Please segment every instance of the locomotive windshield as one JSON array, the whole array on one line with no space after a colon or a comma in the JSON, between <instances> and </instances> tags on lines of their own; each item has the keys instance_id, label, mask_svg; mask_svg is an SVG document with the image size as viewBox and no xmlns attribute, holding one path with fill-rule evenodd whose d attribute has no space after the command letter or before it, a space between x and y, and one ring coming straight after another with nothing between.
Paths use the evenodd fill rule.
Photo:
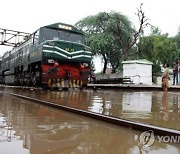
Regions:
<instances>
[{"instance_id":1,"label":"locomotive windshield","mask_svg":"<svg viewBox=\"0 0 180 154\"><path fill-rule=\"evenodd\" d=\"M49 40L62 40L74 42L83 44L84 43L84 39L83 35L79 33L75 33L70 31L60 30L51 29L47 28L43 28L42 31L42 41Z\"/></svg>"}]
</instances>

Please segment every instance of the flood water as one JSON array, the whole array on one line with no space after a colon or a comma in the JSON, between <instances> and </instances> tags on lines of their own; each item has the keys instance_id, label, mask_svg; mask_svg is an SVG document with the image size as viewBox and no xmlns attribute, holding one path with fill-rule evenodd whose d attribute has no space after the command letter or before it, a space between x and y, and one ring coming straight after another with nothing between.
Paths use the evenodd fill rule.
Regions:
<instances>
[{"instance_id":1,"label":"flood water","mask_svg":"<svg viewBox=\"0 0 180 154\"><path fill-rule=\"evenodd\" d=\"M128 153L133 154L150 153L154 154L158 153L162 153L166 154L171 153L176 154L180 153L180 147L178 143L164 143L156 141L153 145L145 149L140 148L138 138L141 132L111 124L67 112L45 106L5 94L2 92L0 92L0 154L82 154L123 154ZM74 99L74 106L78 106L77 105L79 98L73 93L71 94ZM97 108L92 106L88 108L98 113L99 105ZM57 99L63 97L65 101L67 93L66 92L62 95L58 96ZM97 102L101 102L98 96L91 97L96 98ZM53 91L50 95L45 96L50 99L50 96L55 94ZM85 92L86 96L93 94ZM85 100L90 98L81 97ZM109 99L115 98L112 95ZM69 101L64 102L68 103ZM33 97L33 91L32 94Z\"/></svg>"},{"instance_id":2,"label":"flood water","mask_svg":"<svg viewBox=\"0 0 180 154\"><path fill-rule=\"evenodd\" d=\"M159 126L173 129L180 130L180 92L173 92L151 91L140 91L104 90L99 90L95 91L91 90L85 90L81 91L77 90L67 91L48 91L24 89L13 89L7 88L4 90L15 92L13 93L21 94L32 97L44 100L53 102L59 104L73 107L94 112L110 116L141 122L145 123Z\"/></svg>"}]
</instances>

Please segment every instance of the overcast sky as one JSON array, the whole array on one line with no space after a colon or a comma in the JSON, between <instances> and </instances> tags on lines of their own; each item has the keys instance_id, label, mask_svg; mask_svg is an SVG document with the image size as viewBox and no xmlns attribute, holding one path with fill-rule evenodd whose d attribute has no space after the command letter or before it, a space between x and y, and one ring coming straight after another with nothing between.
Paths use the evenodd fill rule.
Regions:
<instances>
[{"instance_id":1,"label":"overcast sky","mask_svg":"<svg viewBox=\"0 0 180 154\"><path fill-rule=\"evenodd\" d=\"M151 24L158 27L164 33L168 33L172 36L176 35L178 31L178 27L180 26L180 13L179 9L180 5L180 0L50 0L52 1L44 0L2 0L0 4L1 4L0 13L0 28L3 28L20 31L31 33L40 27L46 25L54 23L61 22L70 24L74 24L81 19L90 15L94 15L98 13L103 11L110 12L111 10L116 11L128 16L131 21L136 25L138 24L138 20L136 15L137 9L140 5L140 3L143 3L143 9L148 19ZM4 47L0 46L0 56L7 49Z\"/></svg>"}]
</instances>

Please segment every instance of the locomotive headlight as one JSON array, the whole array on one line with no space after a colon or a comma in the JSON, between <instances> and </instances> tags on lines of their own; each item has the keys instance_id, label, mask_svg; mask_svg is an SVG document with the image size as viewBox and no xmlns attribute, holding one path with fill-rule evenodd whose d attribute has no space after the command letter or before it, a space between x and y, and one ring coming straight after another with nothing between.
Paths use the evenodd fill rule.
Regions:
<instances>
[{"instance_id":1,"label":"locomotive headlight","mask_svg":"<svg viewBox=\"0 0 180 154\"><path fill-rule=\"evenodd\" d=\"M72 27L60 24L59 27L60 28L70 30L72 30Z\"/></svg>"},{"instance_id":2,"label":"locomotive headlight","mask_svg":"<svg viewBox=\"0 0 180 154\"><path fill-rule=\"evenodd\" d=\"M59 27L60 28L62 28L64 26L60 24Z\"/></svg>"},{"instance_id":3,"label":"locomotive headlight","mask_svg":"<svg viewBox=\"0 0 180 154\"><path fill-rule=\"evenodd\" d=\"M72 27L68 27L69 30L72 30Z\"/></svg>"},{"instance_id":4,"label":"locomotive headlight","mask_svg":"<svg viewBox=\"0 0 180 154\"><path fill-rule=\"evenodd\" d=\"M85 67L88 67L89 66L88 63L83 63L84 68Z\"/></svg>"},{"instance_id":5,"label":"locomotive headlight","mask_svg":"<svg viewBox=\"0 0 180 154\"><path fill-rule=\"evenodd\" d=\"M54 64L54 60L52 59L48 59L48 63Z\"/></svg>"}]
</instances>

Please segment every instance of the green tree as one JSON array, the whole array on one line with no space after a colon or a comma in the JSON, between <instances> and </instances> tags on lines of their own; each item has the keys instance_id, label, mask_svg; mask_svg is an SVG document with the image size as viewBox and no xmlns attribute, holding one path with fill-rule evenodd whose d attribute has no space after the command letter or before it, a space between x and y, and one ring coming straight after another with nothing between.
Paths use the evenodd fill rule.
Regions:
<instances>
[{"instance_id":1,"label":"green tree","mask_svg":"<svg viewBox=\"0 0 180 154\"><path fill-rule=\"evenodd\" d=\"M144 27L146 22L145 16L140 5L140 9L138 9L138 13L137 14L139 18L140 24L139 29L136 31L134 27L130 21L129 21L128 17L122 14L116 12L112 12L108 13L104 12L98 13L99 14L93 16L89 16L81 20L75 24L75 26L85 32L86 36L86 43L91 47L94 52L94 54L98 54L102 56L103 58L104 64L103 73L105 73L107 66L108 63L110 63L112 67L113 73L117 71L116 70L119 66L122 60L125 60L131 55L138 51L136 50L132 50L132 47L134 47L136 43L138 38Z\"/></svg>"},{"instance_id":2,"label":"green tree","mask_svg":"<svg viewBox=\"0 0 180 154\"><path fill-rule=\"evenodd\" d=\"M161 63L163 66L165 63L169 63L171 65L175 59L176 55L178 51L177 43L170 38L169 39L168 34L161 34L159 30L157 29L155 29L150 36L147 36L141 37L138 45L139 46L138 51L139 49L139 58L142 58L147 59L153 62L154 63L153 70L153 75L155 76L159 74L160 72L160 67Z\"/></svg>"},{"instance_id":3,"label":"green tree","mask_svg":"<svg viewBox=\"0 0 180 154\"><path fill-rule=\"evenodd\" d=\"M109 13L101 12L94 16L90 16L83 19L76 23L76 27L83 30L85 32L86 36L86 41L87 45L89 45L94 52L94 54L102 55L104 63L103 72L104 73L105 73L107 66L107 65L110 61L111 57L109 56L116 54L114 53L112 54L115 42L115 38L110 31L110 26L112 26L111 21L112 23L111 17L114 12ZM118 57L117 54L116 57Z\"/></svg>"},{"instance_id":4,"label":"green tree","mask_svg":"<svg viewBox=\"0 0 180 154\"><path fill-rule=\"evenodd\" d=\"M178 48L178 52L176 56L176 59L180 59L180 31L175 35L177 36L170 38L177 43Z\"/></svg>"}]
</instances>

